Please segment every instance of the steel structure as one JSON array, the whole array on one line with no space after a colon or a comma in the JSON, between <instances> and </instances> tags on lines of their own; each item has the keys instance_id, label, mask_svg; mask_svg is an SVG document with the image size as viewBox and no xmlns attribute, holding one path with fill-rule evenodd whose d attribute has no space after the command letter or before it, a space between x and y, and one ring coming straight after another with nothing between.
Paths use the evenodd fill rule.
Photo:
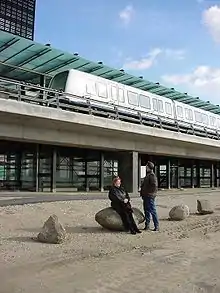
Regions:
<instances>
[{"instance_id":1,"label":"steel structure","mask_svg":"<svg viewBox=\"0 0 220 293\"><path fill-rule=\"evenodd\" d=\"M0 3L0 30L2 30L28 39L33 40L34 36L34 30L35 12L36 0L1 0Z\"/></svg>"},{"instance_id":2,"label":"steel structure","mask_svg":"<svg viewBox=\"0 0 220 293\"><path fill-rule=\"evenodd\" d=\"M52 48L50 44L44 45L4 32L0 32L0 76L16 80L24 81L42 85L42 79L45 78L44 83L46 86L48 80L56 74L68 69L75 69L90 73L99 76L144 90L175 100L209 111L216 114L220 114L220 106L212 104L208 101L206 102L191 96L186 93L181 93L172 88L168 88L163 86L158 83L149 82L141 77L136 77L127 73L123 70L117 70L104 65L102 62L95 63L81 57L77 53L71 54Z\"/></svg>"}]
</instances>

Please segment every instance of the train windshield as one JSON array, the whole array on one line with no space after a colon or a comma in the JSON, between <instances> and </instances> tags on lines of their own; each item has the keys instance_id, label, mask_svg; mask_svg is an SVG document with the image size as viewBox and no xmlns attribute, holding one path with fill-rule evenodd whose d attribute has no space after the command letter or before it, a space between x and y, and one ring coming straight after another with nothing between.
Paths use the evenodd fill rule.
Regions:
<instances>
[{"instance_id":1,"label":"train windshield","mask_svg":"<svg viewBox=\"0 0 220 293\"><path fill-rule=\"evenodd\" d=\"M65 91L67 79L68 77L69 71L66 71L62 72L54 76L51 81L49 85L49 89L50 88L61 91Z\"/></svg>"}]
</instances>

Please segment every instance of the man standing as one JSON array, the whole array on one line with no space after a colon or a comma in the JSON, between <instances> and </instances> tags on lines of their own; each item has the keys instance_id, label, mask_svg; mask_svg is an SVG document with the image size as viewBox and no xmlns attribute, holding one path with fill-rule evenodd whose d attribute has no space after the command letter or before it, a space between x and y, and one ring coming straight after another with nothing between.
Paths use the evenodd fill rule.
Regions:
<instances>
[{"instance_id":1,"label":"man standing","mask_svg":"<svg viewBox=\"0 0 220 293\"><path fill-rule=\"evenodd\" d=\"M146 166L146 177L145 177L141 187L140 194L143 200L143 204L145 215L145 226L144 230L149 230L150 228L150 217L152 214L152 217L154 225L154 231L159 231L159 222L156 209L155 200L157 194L158 186L158 181L156 176L153 171L154 167L153 163L149 161Z\"/></svg>"}]
</instances>

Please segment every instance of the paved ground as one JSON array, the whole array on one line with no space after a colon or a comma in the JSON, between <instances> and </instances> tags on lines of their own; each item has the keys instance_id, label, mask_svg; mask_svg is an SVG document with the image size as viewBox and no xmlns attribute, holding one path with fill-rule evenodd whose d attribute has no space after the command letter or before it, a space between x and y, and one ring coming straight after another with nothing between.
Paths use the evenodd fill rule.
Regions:
<instances>
[{"instance_id":1,"label":"paved ground","mask_svg":"<svg viewBox=\"0 0 220 293\"><path fill-rule=\"evenodd\" d=\"M90 200L107 199L107 191L103 193L93 193L95 192L87 193L71 193L59 192L55 193L43 192L35 193L37 192L0 192L0 206L16 205L31 204L45 202L69 201L78 200ZM169 190L165 190L159 191L158 195L161 196L173 195L186 194L205 194L209 192L216 192L220 191L220 189L216 189L204 188L200 189L194 188L196 189L175 190L177 189ZM136 195L132 195L133 198L140 197L137 193Z\"/></svg>"}]
</instances>

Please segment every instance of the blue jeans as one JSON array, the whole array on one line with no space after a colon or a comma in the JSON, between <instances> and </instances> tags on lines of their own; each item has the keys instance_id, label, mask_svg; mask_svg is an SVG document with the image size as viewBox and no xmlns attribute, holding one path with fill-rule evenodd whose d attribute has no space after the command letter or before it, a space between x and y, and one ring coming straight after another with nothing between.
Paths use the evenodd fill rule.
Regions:
<instances>
[{"instance_id":1,"label":"blue jeans","mask_svg":"<svg viewBox=\"0 0 220 293\"><path fill-rule=\"evenodd\" d=\"M156 229L159 228L159 222L157 213L156 208L155 202L155 198L148 196L144 196L143 199L143 203L144 211L145 215L146 227L149 227L150 223L150 215L152 215L153 222Z\"/></svg>"}]
</instances>

